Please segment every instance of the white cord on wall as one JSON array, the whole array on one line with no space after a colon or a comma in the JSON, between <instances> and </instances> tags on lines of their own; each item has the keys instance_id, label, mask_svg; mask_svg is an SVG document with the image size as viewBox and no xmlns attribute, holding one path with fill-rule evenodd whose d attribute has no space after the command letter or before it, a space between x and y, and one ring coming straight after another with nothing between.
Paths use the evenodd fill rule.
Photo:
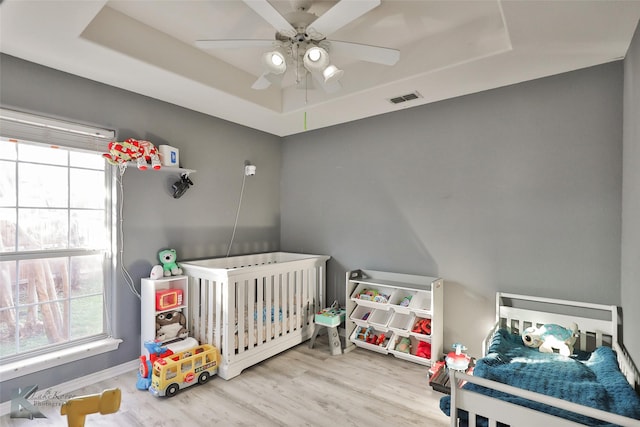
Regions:
<instances>
[{"instance_id":1,"label":"white cord on wall","mask_svg":"<svg viewBox=\"0 0 640 427\"><path fill-rule=\"evenodd\" d=\"M241 189L240 196L234 223L233 230L230 242L228 248L227 252L226 257L229 257L236 231L242 202L245 185L247 175L246 171L243 175L242 185Z\"/></svg>"},{"instance_id":2,"label":"white cord on wall","mask_svg":"<svg viewBox=\"0 0 640 427\"><path fill-rule=\"evenodd\" d=\"M123 254L124 250L124 233L123 226L124 218L123 214L124 200L123 176L126 169L126 165L120 165L117 179L119 186L119 224L119 241L120 245L119 252L119 261L122 274L131 292L141 300L141 295L135 287L133 279L125 267Z\"/></svg>"}]
</instances>

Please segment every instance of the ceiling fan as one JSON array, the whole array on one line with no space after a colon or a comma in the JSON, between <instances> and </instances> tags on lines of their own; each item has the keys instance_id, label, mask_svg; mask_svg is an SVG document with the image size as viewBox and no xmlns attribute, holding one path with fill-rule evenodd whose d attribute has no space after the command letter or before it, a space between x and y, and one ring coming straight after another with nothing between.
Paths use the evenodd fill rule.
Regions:
<instances>
[{"instance_id":1,"label":"ceiling fan","mask_svg":"<svg viewBox=\"0 0 640 427\"><path fill-rule=\"evenodd\" d=\"M295 67L297 86L309 88L309 75L327 92L332 93L342 88L339 81L344 72L331 62L330 53L346 55L354 59L391 66L399 60L400 52L395 49L341 41L327 40L328 36L381 4L381 0L341 0L320 16L308 12L313 0L290 0L295 10L283 16L266 0L243 0L245 4L276 29L275 40L241 39L196 40L195 46L202 49L234 49L246 47L262 47L272 49L261 56L265 71L252 85L253 89L261 90L280 83L288 67Z\"/></svg>"}]
</instances>

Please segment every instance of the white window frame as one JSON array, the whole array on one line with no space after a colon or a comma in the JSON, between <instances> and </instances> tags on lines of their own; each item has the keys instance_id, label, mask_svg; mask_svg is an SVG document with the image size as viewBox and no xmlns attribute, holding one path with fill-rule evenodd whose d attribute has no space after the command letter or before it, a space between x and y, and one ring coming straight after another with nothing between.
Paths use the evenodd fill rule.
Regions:
<instances>
[{"instance_id":1,"label":"white window frame","mask_svg":"<svg viewBox=\"0 0 640 427\"><path fill-rule=\"evenodd\" d=\"M117 246L117 238L116 228L118 211L115 193L116 183L116 174L113 167L108 169L108 194L112 208L110 214L111 247L108 252L108 262L103 291L105 306L104 312L105 324L104 333L88 339L68 342L44 352L25 353L23 359L0 363L0 381L4 381L117 349L122 340L112 336L110 320L114 317L112 296L115 283L115 274ZM16 111L0 108L0 135L8 138L69 148L97 152L107 152L108 142L115 139L115 131L102 129ZM14 257L22 255L18 252L10 254ZM1 253L0 258L4 258Z\"/></svg>"}]
</instances>

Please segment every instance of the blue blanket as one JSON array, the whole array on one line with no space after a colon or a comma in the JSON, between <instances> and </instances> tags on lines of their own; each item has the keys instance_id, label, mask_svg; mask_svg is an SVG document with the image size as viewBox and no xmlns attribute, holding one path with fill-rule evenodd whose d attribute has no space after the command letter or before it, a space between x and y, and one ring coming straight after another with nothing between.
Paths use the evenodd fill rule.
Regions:
<instances>
[{"instance_id":1,"label":"blue blanket","mask_svg":"<svg viewBox=\"0 0 640 427\"><path fill-rule=\"evenodd\" d=\"M626 380L618 368L615 352L610 347L600 347L591 353L580 353L567 357L558 354L542 353L535 349L524 346L520 337L501 329L494 336L487 356L478 360L474 369L474 375L595 408L640 420L640 398ZM609 424L580 415L476 385L467 383L464 388L506 401L558 416L591 426L605 426ZM450 396L444 396L440 402L440 409L449 416L450 410Z\"/></svg>"}]
</instances>

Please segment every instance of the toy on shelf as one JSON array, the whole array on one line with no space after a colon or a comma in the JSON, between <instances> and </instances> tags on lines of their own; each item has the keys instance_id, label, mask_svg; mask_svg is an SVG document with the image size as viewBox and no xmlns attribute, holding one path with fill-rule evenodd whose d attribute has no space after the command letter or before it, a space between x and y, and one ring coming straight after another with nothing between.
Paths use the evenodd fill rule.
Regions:
<instances>
[{"instance_id":1,"label":"toy on shelf","mask_svg":"<svg viewBox=\"0 0 640 427\"><path fill-rule=\"evenodd\" d=\"M471 358L466 354L462 352L468 349L462 344L456 343L451 347L456 351L449 352L445 360L448 368L465 372L468 368Z\"/></svg>"},{"instance_id":2,"label":"toy on shelf","mask_svg":"<svg viewBox=\"0 0 640 427\"><path fill-rule=\"evenodd\" d=\"M122 142L113 141L108 144L109 153L102 154L110 164L126 166L128 162L135 161L139 170L147 170L149 162L153 169L157 170L161 168L161 164L156 147L148 141L140 141L130 138Z\"/></svg>"},{"instance_id":3,"label":"toy on shelf","mask_svg":"<svg viewBox=\"0 0 640 427\"><path fill-rule=\"evenodd\" d=\"M431 319L428 319L418 318L414 325L412 329L412 332L425 335L431 335Z\"/></svg>"},{"instance_id":4,"label":"toy on shelf","mask_svg":"<svg viewBox=\"0 0 640 427\"><path fill-rule=\"evenodd\" d=\"M170 356L157 359L152 366L152 381L148 391L155 396L164 396L171 397L175 395L179 390L197 384L205 384L209 380L211 376L217 373L220 360L220 353L216 347L208 344L203 344L174 354Z\"/></svg>"},{"instance_id":5,"label":"toy on shelf","mask_svg":"<svg viewBox=\"0 0 640 427\"><path fill-rule=\"evenodd\" d=\"M121 390L118 388L104 390L102 393L76 397L70 399L63 403L60 410L60 415L67 415L67 423L69 427L81 427L85 425L85 421L86 415L97 413L103 415L115 413L119 410L121 402Z\"/></svg>"},{"instance_id":6,"label":"toy on shelf","mask_svg":"<svg viewBox=\"0 0 640 427\"><path fill-rule=\"evenodd\" d=\"M167 249L159 252L158 256L163 266L164 276L168 277L173 275L174 276L182 274L182 270L176 262L177 254L175 249Z\"/></svg>"},{"instance_id":7,"label":"toy on shelf","mask_svg":"<svg viewBox=\"0 0 640 427\"><path fill-rule=\"evenodd\" d=\"M355 298L358 299L376 302L381 303L388 303L390 296L385 294L380 293L377 289L363 289L359 294L355 295Z\"/></svg>"},{"instance_id":8,"label":"toy on shelf","mask_svg":"<svg viewBox=\"0 0 640 427\"><path fill-rule=\"evenodd\" d=\"M378 295L378 291L375 289L363 289L360 293L356 295L356 298L359 299L364 300L373 301L376 296Z\"/></svg>"},{"instance_id":9,"label":"toy on shelf","mask_svg":"<svg viewBox=\"0 0 640 427\"><path fill-rule=\"evenodd\" d=\"M422 358L431 359L431 345L429 342L423 341L418 341L417 349L416 350L415 355Z\"/></svg>"},{"instance_id":10,"label":"toy on shelf","mask_svg":"<svg viewBox=\"0 0 640 427\"><path fill-rule=\"evenodd\" d=\"M156 315L156 341L165 343L174 339L185 339L188 335L188 331L186 328L186 318L180 310L172 310L174 311L164 312Z\"/></svg>"},{"instance_id":11,"label":"toy on shelf","mask_svg":"<svg viewBox=\"0 0 640 427\"><path fill-rule=\"evenodd\" d=\"M367 342L368 337L371 333L371 329L369 328L361 327L359 326L356 331L356 336L355 334L356 339Z\"/></svg>"},{"instance_id":12,"label":"toy on shelf","mask_svg":"<svg viewBox=\"0 0 640 427\"><path fill-rule=\"evenodd\" d=\"M411 295L410 295L403 298L399 305L402 307L408 307L411 301L412 297Z\"/></svg>"},{"instance_id":13,"label":"toy on shelf","mask_svg":"<svg viewBox=\"0 0 640 427\"><path fill-rule=\"evenodd\" d=\"M379 346L386 347L389 341L389 337L387 337L385 333L376 334L374 329L370 327L363 327L359 326L356 330L355 337L358 340L366 342L368 344Z\"/></svg>"},{"instance_id":14,"label":"toy on shelf","mask_svg":"<svg viewBox=\"0 0 640 427\"><path fill-rule=\"evenodd\" d=\"M150 279L155 280L162 279L164 276L164 270L162 265L157 265L153 266L151 271L150 274Z\"/></svg>"},{"instance_id":15,"label":"toy on shelf","mask_svg":"<svg viewBox=\"0 0 640 427\"><path fill-rule=\"evenodd\" d=\"M372 333L367 337L366 342L373 345L384 346L385 344L387 339L385 334L383 333L377 335Z\"/></svg>"},{"instance_id":16,"label":"toy on shelf","mask_svg":"<svg viewBox=\"0 0 640 427\"><path fill-rule=\"evenodd\" d=\"M540 352L553 353L555 349L560 355L569 356L573 353L573 346L576 340L578 326L574 322L569 329L556 324L545 324L538 328L534 326L525 329L522 333L523 343L529 347L538 348Z\"/></svg>"},{"instance_id":17,"label":"toy on shelf","mask_svg":"<svg viewBox=\"0 0 640 427\"><path fill-rule=\"evenodd\" d=\"M145 349L150 353L148 358L144 355L140 355L140 361L139 370L137 376L136 388L140 390L148 390L151 384L151 376L153 363L159 358L166 357L172 355L174 352L166 347L161 346L157 341L146 341L144 344Z\"/></svg>"},{"instance_id":18,"label":"toy on shelf","mask_svg":"<svg viewBox=\"0 0 640 427\"><path fill-rule=\"evenodd\" d=\"M177 307L183 304L183 293L182 289L163 289L161 290L157 290L155 295L156 297L156 310L160 311L165 310L169 310Z\"/></svg>"},{"instance_id":19,"label":"toy on shelf","mask_svg":"<svg viewBox=\"0 0 640 427\"><path fill-rule=\"evenodd\" d=\"M410 353L411 345L411 341L410 339L406 337L402 337L398 342L394 350L405 353Z\"/></svg>"}]
</instances>

